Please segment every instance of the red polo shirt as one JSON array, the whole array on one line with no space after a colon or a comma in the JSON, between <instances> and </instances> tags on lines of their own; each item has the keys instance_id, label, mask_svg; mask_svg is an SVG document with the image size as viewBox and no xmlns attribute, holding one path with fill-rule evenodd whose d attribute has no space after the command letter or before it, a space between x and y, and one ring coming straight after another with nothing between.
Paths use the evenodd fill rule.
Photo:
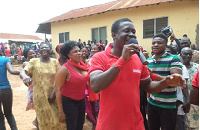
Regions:
<instances>
[{"instance_id":1,"label":"red polo shirt","mask_svg":"<svg viewBox=\"0 0 200 130\"><path fill-rule=\"evenodd\" d=\"M96 130L144 130L143 118L140 111L140 93L139 88L140 80L146 79L150 77L149 74L147 66L142 64L139 58L136 54L134 54L129 61L126 62L126 63L120 71L115 79L111 84L110 86L100 92L100 108L98 120L96 128ZM92 71L98 70L105 71L107 70L115 64L118 59L119 58L111 54L112 44L111 44L107 47L106 51L95 54L92 58L91 63L90 73L92 73Z\"/></svg>"}]
</instances>

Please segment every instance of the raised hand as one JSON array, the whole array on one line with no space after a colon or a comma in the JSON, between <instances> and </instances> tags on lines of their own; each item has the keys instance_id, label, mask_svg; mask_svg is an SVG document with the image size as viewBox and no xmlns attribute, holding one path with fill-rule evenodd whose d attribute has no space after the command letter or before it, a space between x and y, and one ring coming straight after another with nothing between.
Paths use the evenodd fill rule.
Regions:
<instances>
[{"instance_id":1,"label":"raised hand","mask_svg":"<svg viewBox=\"0 0 200 130\"><path fill-rule=\"evenodd\" d=\"M171 75L166 77L166 82L168 85L169 86L181 86L182 88L186 88L186 80L179 74L173 74Z\"/></svg>"},{"instance_id":2,"label":"raised hand","mask_svg":"<svg viewBox=\"0 0 200 130\"><path fill-rule=\"evenodd\" d=\"M122 54L123 59L127 61L128 60L129 60L132 55L136 53L140 53L139 52L140 49L138 44L126 44L128 45L124 45L123 49Z\"/></svg>"}]
</instances>

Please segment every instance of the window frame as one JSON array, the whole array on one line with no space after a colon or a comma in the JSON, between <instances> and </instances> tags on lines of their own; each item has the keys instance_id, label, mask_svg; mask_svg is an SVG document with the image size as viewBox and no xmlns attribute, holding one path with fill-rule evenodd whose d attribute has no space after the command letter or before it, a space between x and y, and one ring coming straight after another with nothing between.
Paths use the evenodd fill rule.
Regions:
<instances>
[{"instance_id":1,"label":"window frame","mask_svg":"<svg viewBox=\"0 0 200 130\"><path fill-rule=\"evenodd\" d=\"M154 31L153 29L154 33L153 36L156 35L156 28L157 22L156 24L156 19L165 18L167 18L167 25L165 27L169 26L169 17L167 16L163 16L161 17L152 18L148 19L144 19L142 24L143 28L142 27L143 31L142 29L143 36L142 34L144 40L145 39L150 39L148 37L144 38L144 21L148 20L152 20L153 18L154 22ZM151 36L151 38L152 38L152 37Z\"/></svg>"},{"instance_id":2,"label":"window frame","mask_svg":"<svg viewBox=\"0 0 200 130\"><path fill-rule=\"evenodd\" d=\"M64 34L63 35L64 39L64 42L62 43L64 43L68 40L65 40L66 39L65 35L67 34L65 33L68 33L69 39L67 39L70 40L70 32L63 32L61 33L60 32L58 38L59 36L59 43L60 45L60 34Z\"/></svg>"},{"instance_id":3,"label":"window frame","mask_svg":"<svg viewBox=\"0 0 200 130\"><path fill-rule=\"evenodd\" d=\"M103 39L100 39L100 28L104 28L105 27L106 32L104 33L106 33L105 36L106 36L105 39L106 41L107 39L107 26L101 26L99 27L97 27L91 28L91 40L93 41L93 40L92 36L93 38L92 30L94 29L98 29L98 39L95 39L97 43L101 42L99 41ZM103 40L102 42L104 42Z\"/></svg>"}]
</instances>

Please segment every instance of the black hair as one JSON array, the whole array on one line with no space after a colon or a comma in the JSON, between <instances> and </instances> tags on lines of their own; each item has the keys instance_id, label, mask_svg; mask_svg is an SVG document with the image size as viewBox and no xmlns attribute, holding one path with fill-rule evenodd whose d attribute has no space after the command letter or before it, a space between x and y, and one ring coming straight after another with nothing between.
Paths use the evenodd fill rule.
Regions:
<instances>
[{"instance_id":1,"label":"black hair","mask_svg":"<svg viewBox=\"0 0 200 130\"><path fill-rule=\"evenodd\" d=\"M143 52L148 52L145 50L143 50Z\"/></svg>"},{"instance_id":2,"label":"black hair","mask_svg":"<svg viewBox=\"0 0 200 130\"><path fill-rule=\"evenodd\" d=\"M28 48L25 48L23 51L23 55L27 60L28 54L28 52L32 49Z\"/></svg>"},{"instance_id":3,"label":"black hair","mask_svg":"<svg viewBox=\"0 0 200 130\"><path fill-rule=\"evenodd\" d=\"M165 40L165 44L167 44L168 40L167 36L163 33L160 33L156 34L153 38L153 39L157 37L159 37Z\"/></svg>"},{"instance_id":4,"label":"black hair","mask_svg":"<svg viewBox=\"0 0 200 130\"><path fill-rule=\"evenodd\" d=\"M91 44L86 44L87 47L87 45L91 47Z\"/></svg>"},{"instance_id":5,"label":"black hair","mask_svg":"<svg viewBox=\"0 0 200 130\"><path fill-rule=\"evenodd\" d=\"M86 48L90 53L90 49L88 47L84 46L82 49Z\"/></svg>"},{"instance_id":6,"label":"black hair","mask_svg":"<svg viewBox=\"0 0 200 130\"><path fill-rule=\"evenodd\" d=\"M58 46L60 45L57 45L55 49L55 50L58 54Z\"/></svg>"},{"instance_id":7,"label":"black hair","mask_svg":"<svg viewBox=\"0 0 200 130\"><path fill-rule=\"evenodd\" d=\"M169 48L171 52L171 54L175 54L176 55L178 51L176 46L168 45L167 48Z\"/></svg>"},{"instance_id":8,"label":"black hair","mask_svg":"<svg viewBox=\"0 0 200 130\"><path fill-rule=\"evenodd\" d=\"M97 46L99 51L102 51L106 48L102 45L104 44L99 43L95 43L97 44L94 44L94 46Z\"/></svg>"},{"instance_id":9,"label":"black hair","mask_svg":"<svg viewBox=\"0 0 200 130\"><path fill-rule=\"evenodd\" d=\"M116 20L112 25L111 30L111 34L112 32L117 33L118 29L119 29L119 25L123 22L129 22L134 23L128 18L123 18Z\"/></svg>"},{"instance_id":10,"label":"black hair","mask_svg":"<svg viewBox=\"0 0 200 130\"><path fill-rule=\"evenodd\" d=\"M84 48L88 50L89 54L86 58L88 59L90 54L90 49L89 48L85 46L86 47L84 47L80 50L84 49Z\"/></svg>"},{"instance_id":11,"label":"black hair","mask_svg":"<svg viewBox=\"0 0 200 130\"><path fill-rule=\"evenodd\" d=\"M186 37L184 37L180 40L186 40L190 42L188 43L191 43L190 38Z\"/></svg>"},{"instance_id":12,"label":"black hair","mask_svg":"<svg viewBox=\"0 0 200 130\"><path fill-rule=\"evenodd\" d=\"M77 45L81 50L84 46L82 43L78 42L77 41Z\"/></svg>"},{"instance_id":13,"label":"black hair","mask_svg":"<svg viewBox=\"0 0 200 130\"><path fill-rule=\"evenodd\" d=\"M50 50L52 49L50 44L48 42L44 42L40 44L39 48L39 50L41 46L45 44L49 46Z\"/></svg>"},{"instance_id":14,"label":"black hair","mask_svg":"<svg viewBox=\"0 0 200 130\"><path fill-rule=\"evenodd\" d=\"M187 34L184 34L183 37L187 37Z\"/></svg>"},{"instance_id":15,"label":"black hair","mask_svg":"<svg viewBox=\"0 0 200 130\"><path fill-rule=\"evenodd\" d=\"M80 48L77 42L75 41L69 41L71 40L67 41L60 47L60 53L68 59L70 59L68 56L69 53L71 49L72 49L76 46L78 46Z\"/></svg>"}]
</instances>

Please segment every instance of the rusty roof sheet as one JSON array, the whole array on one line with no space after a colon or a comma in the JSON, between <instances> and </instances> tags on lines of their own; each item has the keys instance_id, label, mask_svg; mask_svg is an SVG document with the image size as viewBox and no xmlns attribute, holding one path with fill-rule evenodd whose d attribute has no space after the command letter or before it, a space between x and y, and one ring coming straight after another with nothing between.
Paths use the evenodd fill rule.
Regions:
<instances>
[{"instance_id":1,"label":"rusty roof sheet","mask_svg":"<svg viewBox=\"0 0 200 130\"><path fill-rule=\"evenodd\" d=\"M26 40L24 39L33 40L39 40L44 41L37 36L31 35L15 34L5 33L0 33L0 39L22 39Z\"/></svg>"},{"instance_id":2,"label":"rusty roof sheet","mask_svg":"<svg viewBox=\"0 0 200 130\"><path fill-rule=\"evenodd\" d=\"M121 9L125 9L134 7L145 6L167 2L176 1L174 0L117 0L119 1L114 1L107 3L93 6L84 8L76 9L70 11L59 16L57 16L49 20L42 23L41 24L56 22L62 21L66 20L71 19L82 17L90 16L91 15L103 13L109 11L117 10Z\"/></svg>"}]
</instances>

